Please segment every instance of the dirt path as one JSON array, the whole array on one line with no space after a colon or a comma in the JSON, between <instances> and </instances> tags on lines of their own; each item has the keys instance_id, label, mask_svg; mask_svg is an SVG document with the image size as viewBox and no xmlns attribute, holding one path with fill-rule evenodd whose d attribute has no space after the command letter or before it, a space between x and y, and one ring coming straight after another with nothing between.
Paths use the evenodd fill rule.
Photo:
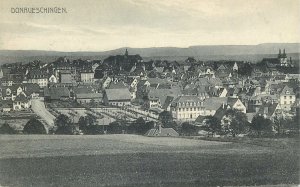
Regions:
<instances>
[{"instance_id":1,"label":"dirt path","mask_svg":"<svg viewBox=\"0 0 300 187\"><path fill-rule=\"evenodd\" d=\"M55 115L54 117L45 107L43 100L39 100L35 99L37 100L32 100L32 110L39 116L47 123L48 127L54 126Z\"/></svg>"}]
</instances>

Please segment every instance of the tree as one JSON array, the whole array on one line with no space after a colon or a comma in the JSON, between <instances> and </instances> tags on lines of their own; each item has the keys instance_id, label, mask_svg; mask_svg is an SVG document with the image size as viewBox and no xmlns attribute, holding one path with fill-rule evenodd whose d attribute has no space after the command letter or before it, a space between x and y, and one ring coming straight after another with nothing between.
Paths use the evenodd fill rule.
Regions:
<instances>
[{"instance_id":1,"label":"tree","mask_svg":"<svg viewBox=\"0 0 300 187\"><path fill-rule=\"evenodd\" d=\"M145 120L141 117L140 117L137 119L128 126L128 132L130 133L145 134L149 129L149 124L146 124Z\"/></svg>"},{"instance_id":2,"label":"tree","mask_svg":"<svg viewBox=\"0 0 300 187\"><path fill-rule=\"evenodd\" d=\"M229 132L233 137L242 133L246 131L245 130L247 126L248 122L246 114L238 110L234 109L228 109L225 115L226 118L224 119L225 125L225 131Z\"/></svg>"},{"instance_id":3,"label":"tree","mask_svg":"<svg viewBox=\"0 0 300 187\"><path fill-rule=\"evenodd\" d=\"M95 116L91 114L88 114L88 115L84 117L82 116L80 117L78 122L79 126L79 130L80 130L85 134L98 134L102 133L103 129L100 125L97 125L97 120Z\"/></svg>"},{"instance_id":4,"label":"tree","mask_svg":"<svg viewBox=\"0 0 300 187\"><path fill-rule=\"evenodd\" d=\"M250 125L250 128L256 132L258 136L261 136L261 133L264 132L271 132L272 130L272 121L269 119L265 118L262 116L256 115L258 116L254 116Z\"/></svg>"},{"instance_id":5,"label":"tree","mask_svg":"<svg viewBox=\"0 0 300 187\"><path fill-rule=\"evenodd\" d=\"M17 131L13 128L7 123L4 123L0 128L0 134L17 134Z\"/></svg>"},{"instance_id":6,"label":"tree","mask_svg":"<svg viewBox=\"0 0 300 187\"><path fill-rule=\"evenodd\" d=\"M160 113L158 117L158 120L162 123L163 127L173 127L173 117L171 113L167 111L164 111Z\"/></svg>"},{"instance_id":7,"label":"tree","mask_svg":"<svg viewBox=\"0 0 300 187\"><path fill-rule=\"evenodd\" d=\"M116 121L113 121L115 122L110 123L107 128L108 132L112 134L121 134L123 129L120 123Z\"/></svg>"},{"instance_id":8,"label":"tree","mask_svg":"<svg viewBox=\"0 0 300 187\"><path fill-rule=\"evenodd\" d=\"M297 121L295 124L294 122L295 118L290 118L284 115L284 113L280 113L282 114L277 114L273 119L273 125L275 132L276 130L277 135L279 135L286 134L284 133L288 130L297 130L294 128L298 125ZM294 117L296 117L295 115ZM296 124L296 126L294 125Z\"/></svg>"},{"instance_id":9,"label":"tree","mask_svg":"<svg viewBox=\"0 0 300 187\"><path fill-rule=\"evenodd\" d=\"M63 114L61 114L56 118L54 123L57 128L55 132L57 134L74 134L75 130L75 126L72 123L69 117Z\"/></svg>"},{"instance_id":10,"label":"tree","mask_svg":"<svg viewBox=\"0 0 300 187\"><path fill-rule=\"evenodd\" d=\"M31 118L26 124L24 127L23 132L23 133L30 134L45 134L47 133L46 129L42 123L38 120L35 118Z\"/></svg>"},{"instance_id":11,"label":"tree","mask_svg":"<svg viewBox=\"0 0 300 187\"><path fill-rule=\"evenodd\" d=\"M252 65L249 63L241 63L243 64L239 67L238 74L239 74L243 76L251 76L253 69Z\"/></svg>"},{"instance_id":12,"label":"tree","mask_svg":"<svg viewBox=\"0 0 300 187\"><path fill-rule=\"evenodd\" d=\"M187 122L185 122L181 124L181 133L184 135L193 135L197 134L197 130L196 126L191 124Z\"/></svg>"},{"instance_id":13,"label":"tree","mask_svg":"<svg viewBox=\"0 0 300 187\"><path fill-rule=\"evenodd\" d=\"M204 120L205 120L205 124L207 131L211 133L212 135L212 136L216 133L221 131L222 127L221 128L221 123L219 119L213 116L206 116Z\"/></svg>"}]
</instances>

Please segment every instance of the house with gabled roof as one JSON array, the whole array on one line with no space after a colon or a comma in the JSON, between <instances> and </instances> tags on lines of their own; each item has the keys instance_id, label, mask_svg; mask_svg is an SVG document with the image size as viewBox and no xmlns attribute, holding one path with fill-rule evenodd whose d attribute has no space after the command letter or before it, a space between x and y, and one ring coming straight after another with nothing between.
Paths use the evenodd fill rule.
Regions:
<instances>
[{"instance_id":1,"label":"house with gabled roof","mask_svg":"<svg viewBox=\"0 0 300 187\"><path fill-rule=\"evenodd\" d=\"M204 100L203 104L204 110L204 115L214 115L218 109L222 106L226 106L226 108L235 109L242 111L244 113L246 113L246 107L239 98L223 97L212 97Z\"/></svg>"},{"instance_id":2,"label":"house with gabled roof","mask_svg":"<svg viewBox=\"0 0 300 187\"><path fill-rule=\"evenodd\" d=\"M276 116L276 112L281 109L280 105L277 103L263 103L259 109L256 114L264 117L265 118L271 119L275 117Z\"/></svg>"},{"instance_id":3,"label":"house with gabled roof","mask_svg":"<svg viewBox=\"0 0 300 187\"><path fill-rule=\"evenodd\" d=\"M45 101L60 100L66 100L70 98L70 90L66 87L51 87L47 88L48 87L44 88L44 97Z\"/></svg>"},{"instance_id":4,"label":"house with gabled roof","mask_svg":"<svg viewBox=\"0 0 300 187\"><path fill-rule=\"evenodd\" d=\"M16 97L13 101L13 110L17 111L20 110L25 110L29 108L31 104L30 101L25 94L26 93L21 92L23 93L21 93L18 95Z\"/></svg>"},{"instance_id":5,"label":"house with gabled roof","mask_svg":"<svg viewBox=\"0 0 300 187\"><path fill-rule=\"evenodd\" d=\"M117 106L123 106L130 105L131 101L131 94L128 89L123 89L124 88L120 89L105 89L103 96L103 101L105 105L110 106L108 105Z\"/></svg>"},{"instance_id":6,"label":"house with gabled roof","mask_svg":"<svg viewBox=\"0 0 300 187\"><path fill-rule=\"evenodd\" d=\"M174 89L150 89L148 93L149 105L150 108L157 108L155 107L161 108L168 109L170 104L170 102L168 102L170 99L171 96L173 99L176 98L181 95L181 92L179 88L177 87L172 88ZM167 98L167 97L169 97L168 101Z\"/></svg>"},{"instance_id":7,"label":"house with gabled roof","mask_svg":"<svg viewBox=\"0 0 300 187\"><path fill-rule=\"evenodd\" d=\"M37 84L42 88L46 87L48 84L48 74L45 70L37 69L32 69L34 70L29 70L27 76L26 74L27 80L27 82L30 83L35 83Z\"/></svg>"},{"instance_id":8,"label":"house with gabled roof","mask_svg":"<svg viewBox=\"0 0 300 187\"><path fill-rule=\"evenodd\" d=\"M156 137L160 137L175 136L179 136L179 134L172 128L165 128L160 125L156 125L155 127L149 130L145 133L145 136Z\"/></svg>"},{"instance_id":9,"label":"house with gabled roof","mask_svg":"<svg viewBox=\"0 0 300 187\"><path fill-rule=\"evenodd\" d=\"M288 86L286 84L280 93L279 100L280 106L283 110L290 111L291 109L291 107L294 103L296 99L296 96L293 90L293 88L291 88Z\"/></svg>"}]
</instances>

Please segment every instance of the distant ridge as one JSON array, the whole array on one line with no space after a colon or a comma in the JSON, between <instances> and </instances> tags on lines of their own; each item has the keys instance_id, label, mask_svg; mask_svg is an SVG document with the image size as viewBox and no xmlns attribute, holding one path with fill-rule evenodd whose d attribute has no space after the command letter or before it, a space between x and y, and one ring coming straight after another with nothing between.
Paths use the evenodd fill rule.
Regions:
<instances>
[{"instance_id":1,"label":"distant ridge","mask_svg":"<svg viewBox=\"0 0 300 187\"><path fill-rule=\"evenodd\" d=\"M207 56L212 55L233 55L270 54L274 54L278 53L278 49L282 49L285 48L288 53L300 53L300 43L263 43L265 44L251 45L203 45L191 46L187 48L169 47L162 47L140 48L135 48L125 47L107 51L91 52L87 51L69 52L52 51L36 50L0 50L0 56L44 56L42 55L51 56L94 56L96 55L103 56L120 54L124 54L125 48L127 48L131 54L139 54L144 57L161 56L199 56L203 55Z\"/></svg>"},{"instance_id":2,"label":"distant ridge","mask_svg":"<svg viewBox=\"0 0 300 187\"><path fill-rule=\"evenodd\" d=\"M74 58L91 59L102 59L110 55L124 54L126 48L127 48L130 54L140 54L144 58L148 59L150 58L157 59L158 57L162 58L171 59L182 59L191 56L201 60L209 60L213 59L215 60L222 59L247 60L247 58L251 58L248 60L259 60L263 57L273 56L277 54L279 49L285 49L288 54L293 54L292 57L299 59L300 47L300 43L262 43L264 44L252 45L203 45L191 46L186 48L172 47L162 47L140 48L136 48L125 47L107 51L91 52L87 51L71 52L50 51L36 50L0 50L0 63L23 62L34 59L34 57L38 57L42 60L47 59L52 60L57 57L62 56L66 56Z\"/></svg>"}]
</instances>

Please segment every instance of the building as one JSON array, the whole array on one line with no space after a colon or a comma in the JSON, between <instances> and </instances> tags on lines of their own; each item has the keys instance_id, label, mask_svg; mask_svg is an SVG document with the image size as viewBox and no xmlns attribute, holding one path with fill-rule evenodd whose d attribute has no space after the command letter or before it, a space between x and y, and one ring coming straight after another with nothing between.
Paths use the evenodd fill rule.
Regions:
<instances>
[{"instance_id":1,"label":"building","mask_svg":"<svg viewBox=\"0 0 300 187\"><path fill-rule=\"evenodd\" d=\"M49 83L58 83L57 77L55 75L51 75L49 78Z\"/></svg>"},{"instance_id":2,"label":"building","mask_svg":"<svg viewBox=\"0 0 300 187\"><path fill-rule=\"evenodd\" d=\"M44 88L44 100L48 102L50 101L57 100L66 100L70 98L70 92L68 88L66 87L51 87L49 88Z\"/></svg>"},{"instance_id":3,"label":"building","mask_svg":"<svg viewBox=\"0 0 300 187\"><path fill-rule=\"evenodd\" d=\"M79 103L91 103L93 101L95 103L102 103L102 97L103 97L102 93L78 93L80 94L76 94L76 101Z\"/></svg>"},{"instance_id":4,"label":"building","mask_svg":"<svg viewBox=\"0 0 300 187\"><path fill-rule=\"evenodd\" d=\"M117 106L123 106L130 105L131 101L131 95L128 89L106 89L104 92L103 97L103 101L105 105L110 106L108 105Z\"/></svg>"},{"instance_id":5,"label":"building","mask_svg":"<svg viewBox=\"0 0 300 187\"><path fill-rule=\"evenodd\" d=\"M80 72L80 78L81 82L88 83L94 82L94 73L91 69L90 71L84 71Z\"/></svg>"},{"instance_id":6,"label":"building","mask_svg":"<svg viewBox=\"0 0 300 187\"><path fill-rule=\"evenodd\" d=\"M282 66L289 67L287 66L292 66L292 61L290 57L290 60L288 60L287 55L284 48L283 53L281 53L281 49L279 49L279 52L277 58L265 58L261 61L264 63L272 65Z\"/></svg>"},{"instance_id":7,"label":"building","mask_svg":"<svg viewBox=\"0 0 300 187\"><path fill-rule=\"evenodd\" d=\"M194 121L199 115L203 115L203 109L202 100L200 99L196 96L180 96L178 97L172 101L171 105L170 110L173 116L176 120L183 121Z\"/></svg>"},{"instance_id":8,"label":"building","mask_svg":"<svg viewBox=\"0 0 300 187\"><path fill-rule=\"evenodd\" d=\"M171 136L179 136L179 134L172 128L164 128L160 125L155 125L157 126L149 130L145 133L145 136L151 136L149 137L158 136L162 137Z\"/></svg>"},{"instance_id":9,"label":"building","mask_svg":"<svg viewBox=\"0 0 300 187\"><path fill-rule=\"evenodd\" d=\"M13 110L15 110L15 111L28 109L30 106L30 101L23 92L18 95L16 97L13 101Z\"/></svg>"},{"instance_id":10,"label":"building","mask_svg":"<svg viewBox=\"0 0 300 187\"><path fill-rule=\"evenodd\" d=\"M37 84L42 88L46 87L48 84L48 76L46 71L40 70L34 69L36 70L29 70L28 74L27 75L27 83L30 83Z\"/></svg>"},{"instance_id":11,"label":"building","mask_svg":"<svg viewBox=\"0 0 300 187\"><path fill-rule=\"evenodd\" d=\"M294 103L296 99L296 96L292 88L291 88L286 85L282 90L280 93L279 100L280 106L282 110L290 111L291 109L291 107Z\"/></svg>"}]
</instances>

